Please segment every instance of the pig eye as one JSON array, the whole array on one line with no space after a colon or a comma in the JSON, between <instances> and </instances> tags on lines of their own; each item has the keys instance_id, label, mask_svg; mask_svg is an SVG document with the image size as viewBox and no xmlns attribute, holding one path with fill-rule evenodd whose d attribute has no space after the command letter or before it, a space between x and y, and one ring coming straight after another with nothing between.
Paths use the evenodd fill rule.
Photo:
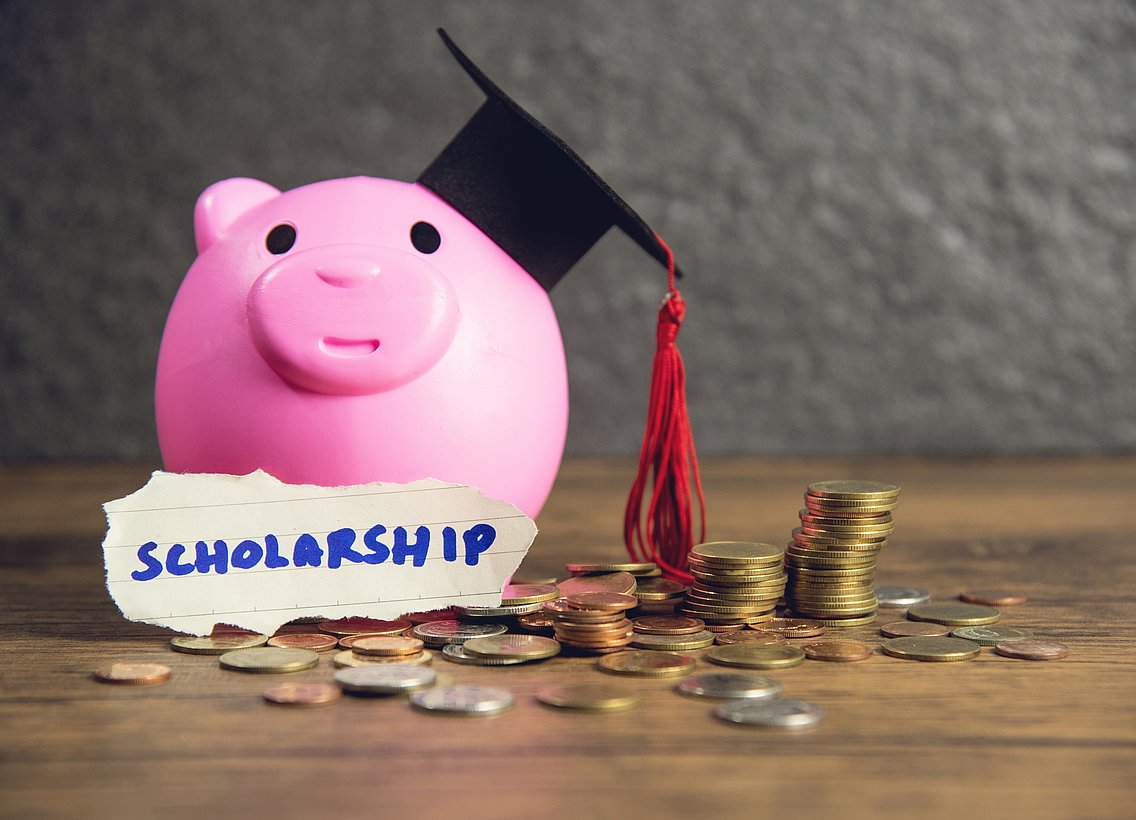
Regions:
<instances>
[{"instance_id":1,"label":"pig eye","mask_svg":"<svg viewBox=\"0 0 1136 820\"><path fill-rule=\"evenodd\" d=\"M424 254L432 254L440 247L441 239L439 232L432 224L421 221L413 225L410 232L411 241L416 250Z\"/></svg>"},{"instance_id":2,"label":"pig eye","mask_svg":"<svg viewBox=\"0 0 1136 820\"><path fill-rule=\"evenodd\" d=\"M277 255L283 254L292 248L296 240L297 234L295 227L288 224L281 224L274 227L267 236L265 244L270 253Z\"/></svg>"}]
</instances>

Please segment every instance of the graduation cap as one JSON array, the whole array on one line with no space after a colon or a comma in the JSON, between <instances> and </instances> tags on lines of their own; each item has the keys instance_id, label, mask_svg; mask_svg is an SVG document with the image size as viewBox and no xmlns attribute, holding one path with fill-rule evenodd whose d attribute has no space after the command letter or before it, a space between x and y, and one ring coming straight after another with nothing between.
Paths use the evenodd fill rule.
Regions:
<instances>
[{"instance_id":1,"label":"graduation cap","mask_svg":"<svg viewBox=\"0 0 1136 820\"><path fill-rule=\"evenodd\" d=\"M645 221L560 138L511 99L461 51L443 29L437 31L457 62L486 95L487 100L417 180L465 216L549 291L612 226L617 226L650 255L668 268L668 291L660 310L647 423L637 477L626 506L624 536L628 551L635 560L656 562L666 575L689 582L687 555L694 542L694 499L698 504L702 540L705 536L704 500L685 400L685 370L675 343L686 305L674 282L678 273L670 249Z\"/></svg>"},{"instance_id":2,"label":"graduation cap","mask_svg":"<svg viewBox=\"0 0 1136 820\"><path fill-rule=\"evenodd\" d=\"M668 265L668 252L648 225L571 147L516 103L480 70L441 28L440 37L459 64L488 99L417 180L464 215L549 291L612 226L617 226L661 264Z\"/></svg>"}]
</instances>

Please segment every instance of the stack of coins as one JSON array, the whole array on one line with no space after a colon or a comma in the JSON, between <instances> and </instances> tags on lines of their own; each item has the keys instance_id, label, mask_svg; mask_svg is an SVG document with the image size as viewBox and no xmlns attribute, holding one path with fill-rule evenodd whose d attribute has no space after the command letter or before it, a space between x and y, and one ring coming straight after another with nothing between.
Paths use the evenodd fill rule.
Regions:
<instances>
[{"instance_id":1,"label":"stack of coins","mask_svg":"<svg viewBox=\"0 0 1136 820\"><path fill-rule=\"evenodd\" d=\"M552 618L555 637L562 645L590 654L603 654L621 650L631 642L633 635L632 625L624 613L638 604L635 595L620 593L590 592L577 594L544 603L544 610Z\"/></svg>"},{"instance_id":2,"label":"stack of coins","mask_svg":"<svg viewBox=\"0 0 1136 820\"><path fill-rule=\"evenodd\" d=\"M839 480L810 484L805 495L805 508L800 511L801 526L793 531L786 558L789 581L787 596L789 606L795 614L819 620L830 626L853 626L874 621L878 605L874 584L877 557L894 528L892 517L900 490L897 486L866 481Z\"/></svg>"},{"instance_id":3,"label":"stack of coins","mask_svg":"<svg viewBox=\"0 0 1136 820\"><path fill-rule=\"evenodd\" d=\"M693 581L679 609L683 614L704 621L708 629L738 627L771 619L776 605L784 592L787 578L782 565L784 553L780 548L765 544L750 542L708 542L694 547L689 554L689 564Z\"/></svg>"}]
</instances>

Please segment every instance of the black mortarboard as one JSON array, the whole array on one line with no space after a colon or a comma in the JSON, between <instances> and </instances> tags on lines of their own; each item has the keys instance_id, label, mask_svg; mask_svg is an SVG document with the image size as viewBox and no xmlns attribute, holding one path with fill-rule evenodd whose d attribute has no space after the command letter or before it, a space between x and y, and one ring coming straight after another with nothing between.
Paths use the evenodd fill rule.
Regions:
<instances>
[{"instance_id":1,"label":"black mortarboard","mask_svg":"<svg viewBox=\"0 0 1136 820\"><path fill-rule=\"evenodd\" d=\"M650 227L568 145L505 94L439 28L438 33L460 65L489 98L417 180L444 199L478 227L537 280L548 291L615 224L664 266L668 257Z\"/></svg>"}]
</instances>

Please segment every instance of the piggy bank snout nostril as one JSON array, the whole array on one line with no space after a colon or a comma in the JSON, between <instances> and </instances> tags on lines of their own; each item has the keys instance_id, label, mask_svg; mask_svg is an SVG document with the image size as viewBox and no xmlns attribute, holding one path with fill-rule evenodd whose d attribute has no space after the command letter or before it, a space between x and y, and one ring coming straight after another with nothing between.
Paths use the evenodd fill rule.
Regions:
<instances>
[{"instance_id":1,"label":"piggy bank snout nostril","mask_svg":"<svg viewBox=\"0 0 1136 820\"><path fill-rule=\"evenodd\" d=\"M333 286L340 287L349 287L365 285L381 273L380 265L372 261L361 260L353 261L342 260L323 264L316 267L314 272L321 280Z\"/></svg>"}]
</instances>

